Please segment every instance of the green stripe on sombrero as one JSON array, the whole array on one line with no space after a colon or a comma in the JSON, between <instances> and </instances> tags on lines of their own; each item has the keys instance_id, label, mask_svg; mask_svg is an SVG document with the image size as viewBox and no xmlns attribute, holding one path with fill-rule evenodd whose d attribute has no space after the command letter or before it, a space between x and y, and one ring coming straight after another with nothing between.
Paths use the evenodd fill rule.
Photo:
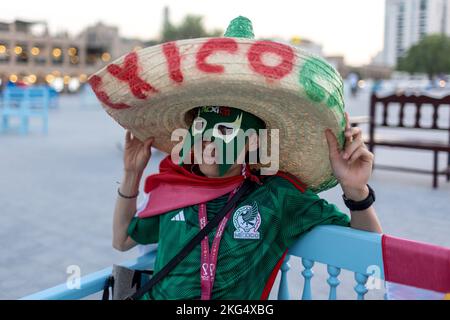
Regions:
<instances>
[{"instance_id":1,"label":"green stripe on sombrero","mask_svg":"<svg viewBox=\"0 0 450 320\"><path fill-rule=\"evenodd\" d=\"M325 105L340 118L339 125L340 131L337 135L338 145L343 146L345 142L345 129L346 121L344 115L344 111L345 105L344 100L342 79L338 72L326 61L318 57L313 56L306 59L305 63L301 67L299 71L299 85L303 88L306 98L315 103ZM338 183L337 179L332 175L318 186L309 188L314 192L318 193L335 187ZM322 84L328 84L326 87Z\"/></svg>"},{"instance_id":2,"label":"green stripe on sombrero","mask_svg":"<svg viewBox=\"0 0 450 320\"><path fill-rule=\"evenodd\" d=\"M252 23L248 18L241 16L239 16L231 21L224 35L226 37L234 37L239 38L254 39L255 37L253 31Z\"/></svg>"},{"instance_id":3,"label":"green stripe on sombrero","mask_svg":"<svg viewBox=\"0 0 450 320\"><path fill-rule=\"evenodd\" d=\"M299 81L306 93L309 99L317 103L325 102L328 107L340 106L341 111L343 111L343 96L339 89L342 87L342 80L334 68L324 61L316 57L312 57L307 60L301 68L299 76ZM335 88L326 88L322 87L319 81L316 80L323 78L325 83L331 84Z\"/></svg>"}]
</instances>

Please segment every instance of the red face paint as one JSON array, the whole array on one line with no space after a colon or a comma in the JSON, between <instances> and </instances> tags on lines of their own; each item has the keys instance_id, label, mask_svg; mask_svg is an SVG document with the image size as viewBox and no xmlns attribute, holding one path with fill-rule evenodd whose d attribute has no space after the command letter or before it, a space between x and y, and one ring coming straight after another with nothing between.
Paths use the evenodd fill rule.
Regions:
<instances>
[{"instance_id":1,"label":"red face paint","mask_svg":"<svg viewBox=\"0 0 450 320\"><path fill-rule=\"evenodd\" d=\"M148 83L141 79L138 75L138 57L136 52L130 52L125 58L124 62L123 67L113 64L108 65L107 69L109 73L115 77L120 80L128 83L130 90L135 97L139 99L147 99L148 95L144 93L147 92L157 93L158 91Z\"/></svg>"},{"instance_id":2,"label":"red face paint","mask_svg":"<svg viewBox=\"0 0 450 320\"><path fill-rule=\"evenodd\" d=\"M201 71L208 73L223 73L225 68L221 65L207 63L206 60L209 56L218 51L224 51L230 53L234 53L238 50L238 46L237 42L233 39L229 38L213 38L204 43L197 53L196 60L197 68Z\"/></svg>"},{"instance_id":3,"label":"red face paint","mask_svg":"<svg viewBox=\"0 0 450 320\"><path fill-rule=\"evenodd\" d=\"M293 71L294 52L292 48L286 45L269 41L258 41L252 45L248 52L248 60L251 67L254 71L268 78L278 80L282 78ZM268 66L263 63L262 58L263 54L268 53L276 54L282 58L282 62L276 66Z\"/></svg>"},{"instance_id":4,"label":"red face paint","mask_svg":"<svg viewBox=\"0 0 450 320\"><path fill-rule=\"evenodd\" d=\"M183 75L181 71L181 59L180 54L175 42L170 42L163 45L163 52L166 58L168 67L169 75L172 80L177 83L179 83L183 82Z\"/></svg>"},{"instance_id":5,"label":"red face paint","mask_svg":"<svg viewBox=\"0 0 450 320\"><path fill-rule=\"evenodd\" d=\"M102 78L96 75L95 75L90 78L89 83L91 86L98 99L104 104L114 109L126 109L132 107L124 103L115 103L111 102L109 97L106 92L102 91L100 87L102 83Z\"/></svg>"}]
</instances>

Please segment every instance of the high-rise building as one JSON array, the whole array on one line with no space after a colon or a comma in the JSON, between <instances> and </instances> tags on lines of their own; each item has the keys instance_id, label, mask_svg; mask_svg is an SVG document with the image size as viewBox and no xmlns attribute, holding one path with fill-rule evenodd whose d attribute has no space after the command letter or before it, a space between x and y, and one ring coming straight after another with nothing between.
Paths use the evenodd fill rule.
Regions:
<instances>
[{"instance_id":1,"label":"high-rise building","mask_svg":"<svg viewBox=\"0 0 450 320\"><path fill-rule=\"evenodd\" d=\"M409 48L418 42L425 36L431 34L442 33L450 35L450 0L386 0L385 17L385 27L383 59L384 64L391 66L395 66L399 58L403 56Z\"/></svg>"}]
</instances>

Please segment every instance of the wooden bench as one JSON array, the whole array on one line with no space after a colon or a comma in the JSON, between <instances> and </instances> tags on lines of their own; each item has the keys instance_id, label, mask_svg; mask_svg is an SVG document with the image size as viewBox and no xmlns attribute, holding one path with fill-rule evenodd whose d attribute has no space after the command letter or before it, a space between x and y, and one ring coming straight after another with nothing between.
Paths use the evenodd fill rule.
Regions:
<instances>
[{"instance_id":1,"label":"wooden bench","mask_svg":"<svg viewBox=\"0 0 450 320\"><path fill-rule=\"evenodd\" d=\"M450 114L450 96L440 98L436 98L425 96L418 96L392 95L384 97L379 97L373 94L370 103L370 114L369 137L366 141L371 152L374 153L375 146L410 149L433 151L433 166L432 170L428 170L385 165L375 165L374 168L416 173L433 174L433 188L438 188L438 176L442 175L446 176L447 182L450 181L450 118L445 120L445 125L439 122L440 109L445 108L449 108ZM429 130L429 131L446 133L448 136L448 142L430 139L389 138L379 137L375 135L376 128L405 129ZM432 106L432 124L426 126L422 124L424 116L423 108L428 106ZM439 170L439 165L438 161L440 152L444 152L448 154L447 164L445 170ZM414 107L414 123L410 124L405 124L406 112L406 108L410 106ZM381 122L377 121L377 112L381 112ZM394 111L392 105L396 104L399 108ZM391 119L396 119L396 123L392 123Z\"/></svg>"}]
</instances>

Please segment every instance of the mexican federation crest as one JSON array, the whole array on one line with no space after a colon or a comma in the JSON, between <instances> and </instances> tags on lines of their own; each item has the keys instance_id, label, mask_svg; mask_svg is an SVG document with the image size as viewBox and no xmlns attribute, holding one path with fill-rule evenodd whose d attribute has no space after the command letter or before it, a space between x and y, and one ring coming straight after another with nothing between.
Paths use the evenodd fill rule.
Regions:
<instances>
[{"instance_id":1,"label":"mexican federation crest","mask_svg":"<svg viewBox=\"0 0 450 320\"><path fill-rule=\"evenodd\" d=\"M260 233L258 232L261 222L261 217L256 201L252 205L248 205L241 207L235 211L233 218L233 222L236 229L234 232L234 239L260 239Z\"/></svg>"}]
</instances>

